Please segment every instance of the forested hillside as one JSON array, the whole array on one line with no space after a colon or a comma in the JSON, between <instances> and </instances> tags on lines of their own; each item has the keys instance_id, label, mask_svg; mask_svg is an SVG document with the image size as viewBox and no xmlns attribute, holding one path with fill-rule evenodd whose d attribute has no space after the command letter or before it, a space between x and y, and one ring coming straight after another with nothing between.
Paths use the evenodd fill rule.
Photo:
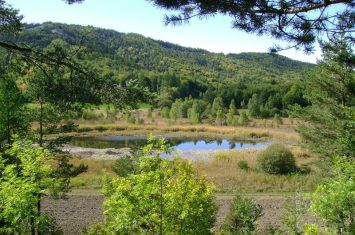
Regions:
<instances>
[{"instance_id":1,"label":"forested hillside","mask_svg":"<svg viewBox=\"0 0 355 235\"><path fill-rule=\"evenodd\" d=\"M158 98L157 106L170 108L176 99L201 99L210 104L219 96L222 100L224 107L228 107L233 99L237 108L246 108L253 95L259 109L254 116L272 116L276 113L285 114L284 110L290 104L306 104L302 98L302 79L306 71L314 67L314 65L293 60L280 55L264 53L252 53L230 54L213 53L200 49L188 48L166 42L155 40L136 34L125 34L110 30L88 26L70 25L49 22L41 24L25 24L25 30L18 34L15 39L10 39L21 45L25 45L32 48L43 49L52 44L57 44L74 52L76 60L97 71L102 77L117 80L123 83L136 78L142 86L148 87L151 92L157 93Z\"/></svg>"}]
</instances>

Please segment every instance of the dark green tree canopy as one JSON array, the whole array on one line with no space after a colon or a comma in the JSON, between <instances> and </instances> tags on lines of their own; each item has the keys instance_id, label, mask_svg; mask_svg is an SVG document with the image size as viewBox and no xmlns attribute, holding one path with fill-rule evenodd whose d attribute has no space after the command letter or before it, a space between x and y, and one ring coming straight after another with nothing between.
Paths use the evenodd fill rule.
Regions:
<instances>
[{"instance_id":1,"label":"dark green tree canopy","mask_svg":"<svg viewBox=\"0 0 355 235\"><path fill-rule=\"evenodd\" d=\"M175 25L187 22L191 19L196 17L201 19L205 18L212 17L218 14L226 15L232 17L232 27L241 30L259 35L269 35L274 38L283 40L289 43L290 47L294 47L298 49L302 49L306 52L312 52L316 41L324 36L332 36L335 34L347 34L349 39L353 41L355 14L353 10L355 3L350 0L283 0L279 1L273 0L224 0L220 1L204 0L147 0L161 8L177 12L177 14L167 15L165 19L166 24L171 24ZM275 47L274 52L281 48Z\"/></svg>"}]
</instances>

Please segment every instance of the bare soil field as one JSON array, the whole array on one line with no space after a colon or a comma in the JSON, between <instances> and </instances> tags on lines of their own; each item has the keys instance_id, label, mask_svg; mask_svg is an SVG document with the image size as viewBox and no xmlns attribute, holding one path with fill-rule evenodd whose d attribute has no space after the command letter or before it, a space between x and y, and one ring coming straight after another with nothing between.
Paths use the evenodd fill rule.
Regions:
<instances>
[{"instance_id":1,"label":"bare soil field","mask_svg":"<svg viewBox=\"0 0 355 235\"><path fill-rule=\"evenodd\" d=\"M63 230L64 234L69 235L79 234L87 227L91 224L102 221L103 220L102 207L103 196L99 195L68 195L66 199L55 200L48 197L44 198L42 205L43 211L53 216L56 220L59 227ZM282 226L278 216L282 213L283 204L286 200L280 196L255 196L255 201L263 206L264 215L259 219L259 232L261 233L268 227L275 227ZM217 219L214 230L220 227L229 211L232 196L217 195L216 202L219 208L217 215ZM315 219L309 218L307 218L313 220Z\"/></svg>"}]
</instances>

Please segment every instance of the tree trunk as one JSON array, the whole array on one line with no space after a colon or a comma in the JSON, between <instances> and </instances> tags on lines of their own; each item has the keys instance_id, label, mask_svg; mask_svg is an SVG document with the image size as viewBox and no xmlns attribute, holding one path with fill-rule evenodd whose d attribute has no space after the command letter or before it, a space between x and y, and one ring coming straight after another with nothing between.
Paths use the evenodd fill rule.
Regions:
<instances>
[{"instance_id":1,"label":"tree trunk","mask_svg":"<svg viewBox=\"0 0 355 235\"><path fill-rule=\"evenodd\" d=\"M39 121L40 127L40 137L39 144L41 148L43 145L43 103L44 102L40 101L40 117Z\"/></svg>"}]
</instances>

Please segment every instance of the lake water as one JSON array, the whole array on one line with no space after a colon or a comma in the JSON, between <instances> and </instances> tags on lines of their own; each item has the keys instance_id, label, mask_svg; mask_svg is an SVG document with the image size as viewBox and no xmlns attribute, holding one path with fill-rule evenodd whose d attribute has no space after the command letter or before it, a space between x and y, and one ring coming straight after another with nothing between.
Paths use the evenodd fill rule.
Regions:
<instances>
[{"instance_id":1,"label":"lake water","mask_svg":"<svg viewBox=\"0 0 355 235\"><path fill-rule=\"evenodd\" d=\"M271 143L269 142L245 142L223 139L218 139L208 140L201 138L179 138L165 137L170 145L176 150L188 151L189 150L224 150L233 149L256 148L263 147ZM147 143L147 138L144 136L102 136L100 137L78 137L74 138L71 144L77 146L81 147L100 148L123 148L127 147L132 148L139 148L143 146Z\"/></svg>"}]
</instances>

